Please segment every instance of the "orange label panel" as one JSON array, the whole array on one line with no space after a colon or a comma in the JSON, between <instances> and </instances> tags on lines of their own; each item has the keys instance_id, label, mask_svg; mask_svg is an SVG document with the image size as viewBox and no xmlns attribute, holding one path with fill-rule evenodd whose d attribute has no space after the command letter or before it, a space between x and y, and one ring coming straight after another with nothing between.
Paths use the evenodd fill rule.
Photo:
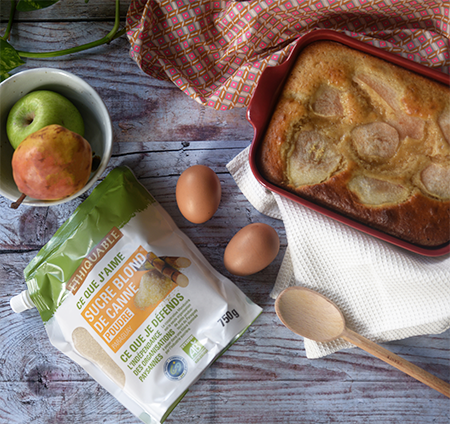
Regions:
<instances>
[{"instance_id":1,"label":"orange label panel","mask_svg":"<svg viewBox=\"0 0 450 424\"><path fill-rule=\"evenodd\" d=\"M147 252L141 245L94 296L82 312L83 317L94 330L107 344L116 353L120 348L132 335L148 317L163 299L154 304L143 307L135 303L135 297L139 290L142 277L148 270L139 271L139 269L146 259ZM167 294L177 285L173 284Z\"/></svg>"}]
</instances>

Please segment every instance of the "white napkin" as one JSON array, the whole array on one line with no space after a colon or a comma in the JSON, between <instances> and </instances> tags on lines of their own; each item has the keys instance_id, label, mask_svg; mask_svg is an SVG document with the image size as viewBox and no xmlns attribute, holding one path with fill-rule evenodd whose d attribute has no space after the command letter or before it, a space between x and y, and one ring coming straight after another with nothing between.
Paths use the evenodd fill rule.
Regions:
<instances>
[{"instance_id":1,"label":"white napkin","mask_svg":"<svg viewBox=\"0 0 450 424\"><path fill-rule=\"evenodd\" d=\"M242 192L258 211L269 216L284 220L288 245L271 297L276 298L281 291L289 286L300 285L317 291L336 303L343 313L349 328L378 343L426 334L438 334L450 328L450 254L435 258L425 257L392 245L340 223L265 189L260 185L251 172L248 159L249 147L232 160L227 167ZM305 350L308 358L322 357L352 345L342 340L326 343L317 343L305 338Z\"/></svg>"}]
</instances>

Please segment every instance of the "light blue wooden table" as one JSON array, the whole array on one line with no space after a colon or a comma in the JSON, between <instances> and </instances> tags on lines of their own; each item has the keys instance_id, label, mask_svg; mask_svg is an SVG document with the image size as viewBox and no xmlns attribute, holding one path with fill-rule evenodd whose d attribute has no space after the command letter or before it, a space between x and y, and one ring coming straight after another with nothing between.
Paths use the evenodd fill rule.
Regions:
<instances>
[{"instance_id":1,"label":"light blue wooden table","mask_svg":"<svg viewBox=\"0 0 450 424\"><path fill-rule=\"evenodd\" d=\"M263 313L245 335L203 375L169 417L167 423L211 423L218 424L299 423L384 424L388 423L445 424L450 423L450 400L360 350L351 349L317 360L306 360L302 339L285 329L275 315L273 301L269 296L286 247L285 231L282 223L259 214L243 196L226 169L226 163L252 142L252 129L242 108L222 113L200 106L170 83L155 80L143 74L129 57L127 39L123 37L109 45L72 56L48 60L29 59L19 70L48 66L70 71L83 78L97 90L110 111L114 127L114 151L108 170L122 163L130 166L137 176L199 248L215 268L232 279L251 299L263 307ZM0 424L91 423L128 424L140 422L82 370L50 344L37 311L33 310L17 315L10 310L8 299L25 288L22 276L23 269L84 198L80 198L62 206L47 208L21 207L17 212L10 209L8 200L0 198ZM114 1L92 0L86 5L82 0L64 0L44 11L17 14L11 42L20 49L42 51L68 47L100 38L111 29L114 15ZM223 266L223 254L227 243L240 228L252 222L264 222L276 228L282 242L281 250L274 263L258 274L248 277L232 277ZM192 225L181 216L175 202L175 186L181 171L194 164L207 164L219 175L223 192L222 203L216 215L204 225ZM417 337L387 344L387 348L446 381L450 381L450 331L440 335ZM4 31L9 13L9 0L1 0L1 27ZM121 16L125 17L129 1L121 1Z\"/></svg>"}]
</instances>

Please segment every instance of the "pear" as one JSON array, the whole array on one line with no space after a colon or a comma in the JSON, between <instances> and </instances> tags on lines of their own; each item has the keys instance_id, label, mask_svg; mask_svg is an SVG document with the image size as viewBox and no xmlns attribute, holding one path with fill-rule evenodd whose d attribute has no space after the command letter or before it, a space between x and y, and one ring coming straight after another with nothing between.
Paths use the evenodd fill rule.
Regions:
<instances>
[{"instance_id":1,"label":"pear","mask_svg":"<svg viewBox=\"0 0 450 424\"><path fill-rule=\"evenodd\" d=\"M49 125L31 134L23 140L14 152L12 162L13 178L20 192L23 193L22 198L26 196L41 200L58 200L72 195L84 187L90 176L92 165L92 152L90 144L80 135L59 125Z\"/></svg>"}]
</instances>

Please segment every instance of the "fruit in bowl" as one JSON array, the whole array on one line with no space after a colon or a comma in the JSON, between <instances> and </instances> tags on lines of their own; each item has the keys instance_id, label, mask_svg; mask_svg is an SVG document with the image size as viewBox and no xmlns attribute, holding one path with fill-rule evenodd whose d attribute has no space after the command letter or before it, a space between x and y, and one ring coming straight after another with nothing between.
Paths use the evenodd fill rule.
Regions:
<instances>
[{"instance_id":1,"label":"fruit in bowl","mask_svg":"<svg viewBox=\"0 0 450 424\"><path fill-rule=\"evenodd\" d=\"M86 82L74 74L55 68L36 68L23 71L13 75L0 83L0 195L14 203L22 194L13 178L12 159L15 151L8 138L7 131L7 120L14 105L30 93L40 91L49 91L57 93L63 96L73 104L79 112L84 122L84 133L83 137L91 145L93 165L87 182L83 187L71 195L54 200L35 199L32 195L27 195L22 202L23 207L31 206L46 207L66 203L81 195L93 187L105 170L111 157L113 142L113 131L111 119L103 101L97 92ZM69 130L76 132L73 128L68 127ZM61 125L60 121L53 123Z\"/></svg>"},{"instance_id":2,"label":"fruit in bowl","mask_svg":"<svg viewBox=\"0 0 450 424\"><path fill-rule=\"evenodd\" d=\"M17 101L10 110L6 123L6 130L9 141L15 150L12 159L12 168L13 178L21 195L19 199L10 206L17 209L26 196L41 200L58 200L70 196L83 188L88 181L92 168L92 150L88 141L83 138L84 132L84 122L80 113L70 100L58 93L47 90L37 90L29 93Z\"/></svg>"},{"instance_id":3,"label":"fruit in bowl","mask_svg":"<svg viewBox=\"0 0 450 424\"><path fill-rule=\"evenodd\" d=\"M14 152L12 162L13 178L19 190L22 194L21 198L28 196L36 199L49 200L57 200L70 196L84 187L90 176L92 165L92 152L90 144L80 135L62 126L56 124L47 126L31 134L22 141Z\"/></svg>"},{"instance_id":4,"label":"fruit in bowl","mask_svg":"<svg viewBox=\"0 0 450 424\"><path fill-rule=\"evenodd\" d=\"M49 125L56 124L60 125L84 137L84 122L80 113L73 103L65 97L58 93L48 90L38 90L27 94L16 102L9 113L6 124L6 130L9 141L15 150L23 140L31 134Z\"/></svg>"}]
</instances>

